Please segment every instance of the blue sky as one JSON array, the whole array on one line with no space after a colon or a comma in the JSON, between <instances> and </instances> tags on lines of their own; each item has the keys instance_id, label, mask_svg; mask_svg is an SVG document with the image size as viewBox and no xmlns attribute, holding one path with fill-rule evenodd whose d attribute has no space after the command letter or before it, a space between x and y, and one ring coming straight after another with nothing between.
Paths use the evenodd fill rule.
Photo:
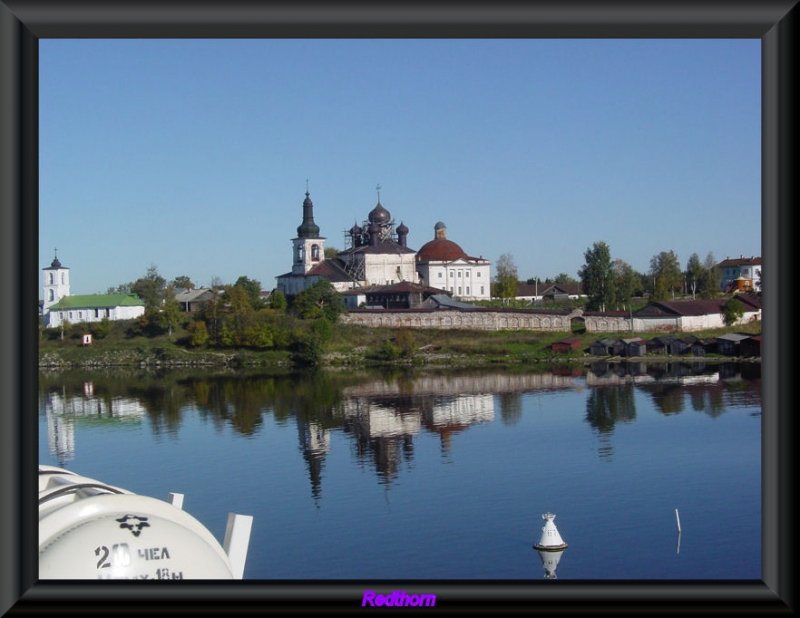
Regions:
<instances>
[{"instance_id":1,"label":"blue sky","mask_svg":"<svg viewBox=\"0 0 800 618\"><path fill-rule=\"evenodd\" d=\"M326 247L344 248L344 230L363 221L378 201L409 230L408 245L416 250L431 238L438 220L466 253L496 262L502 254L511 254L521 280L577 274L587 249L600 240L609 244L611 255L646 273L653 255L674 250L683 268L692 253L716 258L761 255L761 41L757 39L318 39L76 40L40 40L40 175L39 268L49 266L56 247L61 264L71 269L72 294L100 293L143 276L152 264L168 280L185 274L197 284L232 283L242 275L259 281L266 290L291 267L292 247L307 185Z\"/></svg>"}]
</instances>

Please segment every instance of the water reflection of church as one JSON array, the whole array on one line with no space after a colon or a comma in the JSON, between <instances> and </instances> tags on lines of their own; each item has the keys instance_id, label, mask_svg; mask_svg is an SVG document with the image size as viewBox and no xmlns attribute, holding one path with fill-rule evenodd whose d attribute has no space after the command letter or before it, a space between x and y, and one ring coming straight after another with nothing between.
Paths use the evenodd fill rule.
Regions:
<instances>
[{"instance_id":1,"label":"water reflection of church","mask_svg":"<svg viewBox=\"0 0 800 618\"><path fill-rule=\"evenodd\" d=\"M365 393L345 398L336 412L343 418L342 431L353 437L354 453L357 461L360 465L374 468L382 484L391 484L397 477L404 464L412 462L414 451L414 438L424 432L439 434L443 456L448 456L453 436L477 423L494 421L494 397L490 394L450 396L433 399L428 394L375 396ZM302 453L307 465L312 494L316 501L320 498L324 461L331 448L331 431L314 422L309 422L296 417Z\"/></svg>"},{"instance_id":2,"label":"water reflection of church","mask_svg":"<svg viewBox=\"0 0 800 618\"><path fill-rule=\"evenodd\" d=\"M454 436L477 424L494 421L498 412L508 424L508 395L546 389L581 389L577 377L542 373L517 375L506 374L448 376L429 375L416 378L411 384L400 380L388 381L380 380L345 388L335 412L338 422L333 424L353 438L354 454L359 465L374 468L381 484L389 486L398 476L404 465L408 467L414 456L414 439L422 435L438 435L443 458L449 458ZM297 421L301 449L307 468L313 497L320 500L324 463L331 447L331 429L324 428L319 422L310 422L298 416Z\"/></svg>"},{"instance_id":3,"label":"water reflection of church","mask_svg":"<svg viewBox=\"0 0 800 618\"><path fill-rule=\"evenodd\" d=\"M733 365L708 364L702 367L660 363L656 367L633 364L597 363L584 372L502 373L469 372L457 375L429 373L419 376L375 380L348 386L331 386L331 397L323 408L313 400L306 401L302 412L293 409L293 394L275 399L296 424L300 449L315 501L321 497L324 467L333 446L340 444L342 433L356 465L375 471L379 482L389 488L405 468L414 466L415 449L429 448L431 439L438 441L440 453L445 461L451 457L451 448L458 435L477 424L499 421L512 426L522 419L527 394L549 391L586 392L584 419L597 438L600 458L609 459L614 455L614 431L621 424L637 420L637 392L648 396L657 412L666 415L692 410L714 417L726 411L729 391L741 400L760 406L760 385L744 390L737 383L760 377L760 364L742 363L738 374ZM165 403L148 401L143 395L121 397L107 392L107 388L87 382L69 389L59 384L40 391L40 407L46 414L49 449L61 466L76 455L76 429L85 424L149 421L156 428ZM208 402L197 404L219 423L239 419L232 428L243 433L242 417L248 426L255 426L270 405L263 401L245 411L236 411L236 405L222 397L220 410ZM196 395L182 392L175 395L176 414L168 419L175 428L182 423L180 411Z\"/></svg>"},{"instance_id":4,"label":"water reflection of church","mask_svg":"<svg viewBox=\"0 0 800 618\"><path fill-rule=\"evenodd\" d=\"M61 468L68 461L74 459L76 446L75 429L83 423L92 424L123 421L130 422L140 422L146 415L146 408L135 398L111 397L95 396L93 382L85 382L81 393L74 393L51 391L42 395L47 424L48 445L49 451L57 460Z\"/></svg>"},{"instance_id":5,"label":"water reflection of church","mask_svg":"<svg viewBox=\"0 0 800 618\"><path fill-rule=\"evenodd\" d=\"M404 461L410 461L413 454L413 437L423 432L439 435L442 455L448 457L453 436L475 424L492 421L495 417L493 396L489 394L446 396L433 399L428 395L415 394L393 396L375 397L364 395L345 400L342 409L345 419L344 430L356 438L358 459L363 462L371 459L383 483L389 483L395 479Z\"/></svg>"}]
</instances>

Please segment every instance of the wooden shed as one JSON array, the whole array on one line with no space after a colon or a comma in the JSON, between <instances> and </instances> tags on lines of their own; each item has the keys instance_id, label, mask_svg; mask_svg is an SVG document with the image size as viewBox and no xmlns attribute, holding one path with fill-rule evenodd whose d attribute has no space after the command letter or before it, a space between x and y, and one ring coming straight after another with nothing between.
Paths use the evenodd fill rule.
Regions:
<instances>
[{"instance_id":1,"label":"wooden shed","mask_svg":"<svg viewBox=\"0 0 800 618\"><path fill-rule=\"evenodd\" d=\"M697 339L692 345L690 349L691 354L698 356L704 356L707 354L714 353L718 350L715 338L707 338L705 339Z\"/></svg>"},{"instance_id":2,"label":"wooden shed","mask_svg":"<svg viewBox=\"0 0 800 618\"><path fill-rule=\"evenodd\" d=\"M606 337L594 342L590 346L589 351L592 356L606 356L612 354L612 347L615 342L610 338Z\"/></svg>"},{"instance_id":3,"label":"wooden shed","mask_svg":"<svg viewBox=\"0 0 800 618\"><path fill-rule=\"evenodd\" d=\"M581 350L581 339L574 337L569 337L553 343L551 346L552 351L556 353L567 353L573 351Z\"/></svg>"},{"instance_id":4,"label":"wooden shed","mask_svg":"<svg viewBox=\"0 0 800 618\"><path fill-rule=\"evenodd\" d=\"M731 356L738 356L740 353L740 345L742 341L749 338L751 336L735 333L730 333L717 337L717 349L720 354Z\"/></svg>"},{"instance_id":5,"label":"wooden shed","mask_svg":"<svg viewBox=\"0 0 800 618\"><path fill-rule=\"evenodd\" d=\"M761 357L761 335L755 335L740 341L740 354L744 357Z\"/></svg>"},{"instance_id":6,"label":"wooden shed","mask_svg":"<svg viewBox=\"0 0 800 618\"><path fill-rule=\"evenodd\" d=\"M646 341L640 338L627 338L619 340L622 344L622 350L621 355L628 357L635 357L647 355Z\"/></svg>"},{"instance_id":7,"label":"wooden shed","mask_svg":"<svg viewBox=\"0 0 800 618\"><path fill-rule=\"evenodd\" d=\"M625 353L625 347L626 345L623 339L618 339L613 341L609 348L609 353L614 356L623 356Z\"/></svg>"},{"instance_id":8,"label":"wooden shed","mask_svg":"<svg viewBox=\"0 0 800 618\"><path fill-rule=\"evenodd\" d=\"M687 353L691 347L692 340L684 338L676 338L669 347L670 353L674 355L683 354Z\"/></svg>"},{"instance_id":9,"label":"wooden shed","mask_svg":"<svg viewBox=\"0 0 800 618\"><path fill-rule=\"evenodd\" d=\"M667 335L661 335L653 338L646 342L646 346L648 354L663 355L671 354L670 350L672 343L678 338L674 335L669 334Z\"/></svg>"}]
</instances>

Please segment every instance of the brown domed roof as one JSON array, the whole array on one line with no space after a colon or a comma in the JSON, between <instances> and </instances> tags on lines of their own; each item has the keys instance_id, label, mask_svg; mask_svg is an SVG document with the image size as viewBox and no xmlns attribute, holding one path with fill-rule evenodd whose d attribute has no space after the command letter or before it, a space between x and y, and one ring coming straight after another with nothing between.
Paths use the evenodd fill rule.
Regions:
<instances>
[{"instance_id":1,"label":"brown domed roof","mask_svg":"<svg viewBox=\"0 0 800 618\"><path fill-rule=\"evenodd\" d=\"M430 241L421 247L417 253L417 261L452 261L461 258L468 259L468 256L458 244L445 238L437 238Z\"/></svg>"}]
</instances>

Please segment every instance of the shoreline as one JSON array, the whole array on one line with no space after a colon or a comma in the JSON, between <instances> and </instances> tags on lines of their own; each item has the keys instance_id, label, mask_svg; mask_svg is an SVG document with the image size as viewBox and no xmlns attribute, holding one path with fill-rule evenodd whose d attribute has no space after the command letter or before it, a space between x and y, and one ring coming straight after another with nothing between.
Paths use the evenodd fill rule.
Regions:
<instances>
[{"instance_id":1,"label":"shoreline","mask_svg":"<svg viewBox=\"0 0 800 618\"><path fill-rule=\"evenodd\" d=\"M656 364L660 363L707 364L742 363L761 363L761 357L723 356L666 356L662 355L626 357L618 356L567 356L547 358L507 357L449 354L432 354L423 352L408 357L389 360L379 360L361 355L349 355L345 357L335 354L325 355L318 367L324 370L337 370L386 367L443 368L534 366L588 364L603 362L614 364L637 363ZM285 371L301 371L289 358L269 360L231 351L214 353L205 353L192 358L179 358L158 352L106 351L97 358L69 359L53 350L39 356L38 371L75 369L90 370L104 370L117 367L121 368L208 369L275 369Z\"/></svg>"}]
</instances>

